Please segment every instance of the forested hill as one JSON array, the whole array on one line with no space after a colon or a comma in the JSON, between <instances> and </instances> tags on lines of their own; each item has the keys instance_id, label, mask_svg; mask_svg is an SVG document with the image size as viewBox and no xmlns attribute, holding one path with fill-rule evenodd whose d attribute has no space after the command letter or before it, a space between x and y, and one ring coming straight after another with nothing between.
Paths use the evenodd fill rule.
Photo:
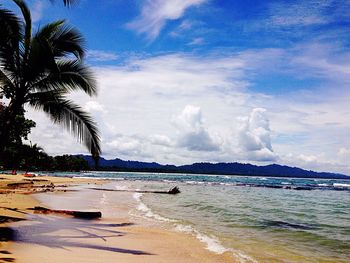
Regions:
<instances>
[{"instance_id":1,"label":"forested hill","mask_svg":"<svg viewBox=\"0 0 350 263\"><path fill-rule=\"evenodd\" d=\"M323 172L318 172L306 170L300 168L274 164L263 166L233 162L235 163L196 163L188 165L177 166L173 165L163 165L158 163L152 162L126 161L117 158L112 160L107 160L100 157L98 170L119 171L155 172L189 173L200 174L217 174L234 175L257 176L285 177L308 178L340 179L350 179L350 176L342 174ZM95 167L94 162L91 156L79 155L86 160L91 168Z\"/></svg>"}]
</instances>

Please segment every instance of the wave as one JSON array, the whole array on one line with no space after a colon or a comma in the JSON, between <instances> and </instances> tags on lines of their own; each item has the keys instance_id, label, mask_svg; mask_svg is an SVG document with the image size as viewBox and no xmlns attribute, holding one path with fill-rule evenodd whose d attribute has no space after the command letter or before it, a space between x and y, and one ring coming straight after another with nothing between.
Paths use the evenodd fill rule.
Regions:
<instances>
[{"instance_id":1,"label":"wave","mask_svg":"<svg viewBox=\"0 0 350 263\"><path fill-rule=\"evenodd\" d=\"M169 183L178 183L178 181L173 180L169 180L166 179L162 180L162 182Z\"/></svg>"},{"instance_id":2,"label":"wave","mask_svg":"<svg viewBox=\"0 0 350 263\"><path fill-rule=\"evenodd\" d=\"M350 184L340 183L333 183L333 186L336 187L341 187L350 188Z\"/></svg>"},{"instance_id":3,"label":"wave","mask_svg":"<svg viewBox=\"0 0 350 263\"><path fill-rule=\"evenodd\" d=\"M114 177L115 178L111 177L104 177L88 176L73 176L72 178L86 179L97 180L104 180L117 181L121 181L126 180L126 178Z\"/></svg>"},{"instance_id":4,"label":"wave","mask_svg":"<svg viewBox=\"0 0 350 263\"><path fill-rule=\"evenodd\" d=\"M218 254L221 254L225 252L229 251L229 249L222 246L220 242L217 238L213 236L209 237L210 236L201 233L189 225L176 224L175 229L176 231L185 233L190 234L194 234L198 240L202 241L201 242L206 244L208 250Z\"/></svg>"},{"instance_id":5,"label":"wave","mask_svg":"<svg viewBox=\"0 0 350 263\"><path fill-rule=\"evenodd\" d=\"M238 262L245 263L249 262L252 263L259 263L251 257L238 250L236 250L229 248L224 247L218 239L217 237L213 236L206 235L200 232L191 226L190 225L176 224L175 229L175 231L181 232L194 235L198 240L206 245L206 249L214 253L218 254L222 254L226 252L231 252Z\"/></svg>"},{"instance_id":6,"label":"wave","mask_svg":"<svg viewBox=\"0 0 350 263\"><path fill-rule=\"evenodd\" d=\"M222 254L226 252L232 252L239 262L243 263L248 262L257 262L250 257L239 251L235 251L235 250L224 247L218 239L214 236L209 236L202 233L190 226L191 225L176 224L175 229L176 231L194 235L198 240L206 245L206 249L214 253L218 254ZM142 212L143 212L145 217L154 219L160 221L164 222L177 223L177 220L170 219L162 216L153 212L146 204L142 202L142 198L143 194L141 193L133 193L133 197L138 203L137 209Z\"/></svg>"},{"instance_id":7,"label":"wave","mask_svg":"<svg viewBox=\"0 0 350 263\"><path fill-rule=\"evenodd\" d=\"M330 186L328 184L324 183L319 183L321 184L317 184L317 186L324 187Z\"/></svg>"},{"instance_id":8,"label":"wave","mask_svg":"<svg viewBox=\"0 0 350 263\"><path fill-rule=\"evenodd\" d=\"M155 219L160 221L167 222L176 222L176 220L171 219L163 217L153 212L147 205L142 202L141 198L143 194L141 193L135 193L134 192L133 197L138 203L137 210L138 210L144 213L144 216Z\"/></svg>"},{"instance_id":9,"label":"wave","mask_svg":"<svg viewBox=\"0 0 350 263\"><path fill-rule=\"evenodd\" d=\"M222 254L226 252L231 252L237 261L243 263L256 263L258 262L251 257L238 250L233 249L229 248L223 246L218 238L212 235L207 235L202 233L193 227L189 225L179 224L180 221L164 217L158 214L153 212L142 200L143 193L134 193L133 197L137 202L137 210L142 212L143 216L149 219L149 218L154 219L158 221L164 222L171 223L175 225L175 231L181 232L195 236L198 240L206 245L206 249L214 253L218 254Z\"/></svg>"}]
</instances>

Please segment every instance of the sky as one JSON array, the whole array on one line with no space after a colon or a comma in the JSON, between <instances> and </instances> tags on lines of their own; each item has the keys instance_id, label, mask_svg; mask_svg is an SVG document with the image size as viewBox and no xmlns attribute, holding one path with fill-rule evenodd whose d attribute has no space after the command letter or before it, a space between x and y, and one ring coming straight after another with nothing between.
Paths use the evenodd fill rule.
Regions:
<instances>
[{"instance_id":1,"label":"sky","mask_svg":"<svg viewBox=\"0 0 350 263\"><path fill-rule=\"evenodd\" d=\"M35 30L46 23L63 18L71 25L76 27L85 35L87 54L86 61L92 68L98 81L99 95L91 98L81 93L72 93L70 98L78 103L95 118L101 133L103 157L174 164L187 164L195 162L246 162L262 165L276 163L320 171L340 172L350 175L350 87L350 0L259 1L255 0L107 0L101 1L81 0L71 8L64 8L60 0L53 4L47 0L30 0ZM70 134L52 123L44 114L28 108L27 117L36 121L37 126L32 132L29 140L42 146L47 153L54 155L66 153L89 153ZM9 1L0 1L7 6Z\"/></svg>"}]
</instances>

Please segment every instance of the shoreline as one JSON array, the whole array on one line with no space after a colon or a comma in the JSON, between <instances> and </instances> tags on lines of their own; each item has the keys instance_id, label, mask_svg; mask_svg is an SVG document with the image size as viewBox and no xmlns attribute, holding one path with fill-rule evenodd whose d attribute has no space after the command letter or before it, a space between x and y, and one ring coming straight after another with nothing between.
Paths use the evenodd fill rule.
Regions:
<instances>
[{"instance_id":1,"label":"shoreline","mask_svg":"<svg viewBox=\"0 0 350 263\"><path fill-rule=\"evenodd\" d=\"M233 255L228 252L216 254L206 249L204 244L192 235L171 230L162 227L161 223L150 226L146 223L146 219L134 220L123 211L123 207L113 207L120 216L112 218L102 218L98 220L83 221L66 217L48 216L35 216L30 219L16 223L10 223L10 227L18 231L42 231L42 228L46 228L45 233L39 236L24 236L21 240L3 244L0 249L14 254L8 254L17 260L15 262L60 262L74 258L74 262L96 262L90 257L103 257L103 262L112 262L116 260L123 262L220 262L235 262ZM8 202L8 208L26 208L41 204L36 195L26 195L15 193L16 198L9 198L13 201ZM107 182L95 180L55 177L39 177L37 178L50 180L53 184L93 184ZM88 235L96 237L84 241L84 235L77 235L79 231L92 232ZM54 194L59 200L68 194ZM41 239L48 243L53 242L52 246L45 246ZM10 194L1 194L1 199L8 198ZM12 176L5 176L15 180L22 179ZM106 236L106 233L113 233L118 232L119 234ZM51 241L55 235L59 243ZM0 191L3 187L3 178L0 182ZM67 229L62 230L62 222L64 222ZM7 214L12 213L19 213L9 209ZM6 215L2 208L0 216ZM53 223L44 221L49 218ZM95 230L89 225L96 225ZM52 255L49 260L45 255ZM5 200L1 200L2 207ZM59 209L57 206L49 208ZM69 236L75 238L62 238ZM44 201L42 205L47 205ZM59 225L61 229L57 229Z\"/></svg>"}]
</instances>

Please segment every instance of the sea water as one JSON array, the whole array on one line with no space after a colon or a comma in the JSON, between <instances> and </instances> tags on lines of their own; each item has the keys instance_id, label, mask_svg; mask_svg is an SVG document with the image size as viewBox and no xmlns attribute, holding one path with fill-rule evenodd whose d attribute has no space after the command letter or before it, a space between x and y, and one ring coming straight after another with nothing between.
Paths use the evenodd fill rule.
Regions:
<instances>
[{"instance_id":1,"label":"sea water","mask_svg":"<svg viewBox=\"0 0 350 263\"><path fill-rule=\"evenodd\" d=\"M134 193L133 197L136 202L135 210L145 217L161 222L165 222L176 231L181 231L196 236L207 248L215 253L231 252L241 262L350 262L350 181L343 180L277 178L251 177L216 175L196 175L174 174L96 172L68 174L79 177L102 178L116 179L107 186L113 189L119 189L166 190L175 185L179 186L181 193L177 195L147 194Z\"/></svg>"}]
</instances>

